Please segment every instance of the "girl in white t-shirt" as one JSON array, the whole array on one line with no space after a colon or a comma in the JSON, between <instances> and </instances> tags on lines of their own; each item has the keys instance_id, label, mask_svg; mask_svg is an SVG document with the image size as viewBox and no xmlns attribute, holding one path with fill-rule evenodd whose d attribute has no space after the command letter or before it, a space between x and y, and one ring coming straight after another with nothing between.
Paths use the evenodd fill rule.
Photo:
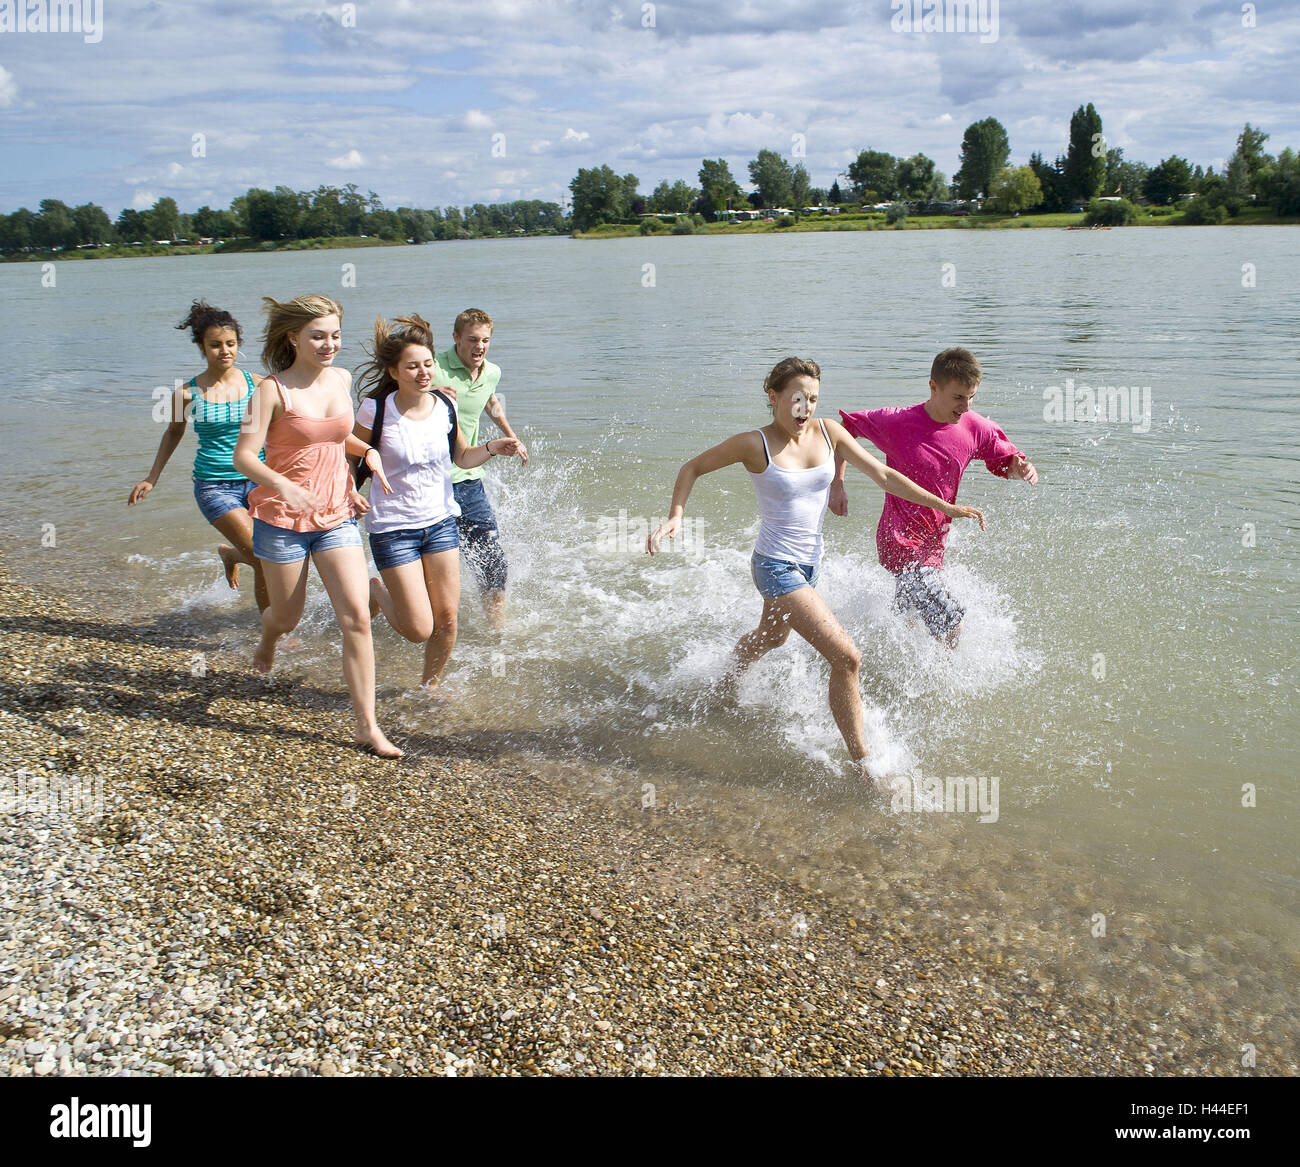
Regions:
<instances>
[{"instance_id":1,"label":"girl in white t-shirt","mask_svg":"<svg viewBox=\"0 0 1300 1167\"><path fill-rule=\"evenodd\" d=\"M359 403L353 434L379 451L392 493L372 497L366 523L372 554L381 576L370 579L372 617L382 611L391 627L410 642L425 644L423 685L436 688L456 640L459 597L459 542L456 519L461 514L452 492L452 465L471 469L498 455L515 455L519 440L499 437L480 446L466 447L460 435L453 402L454 390L435 386L432 328L421 317L414 315L387 323L381 316L376 322L372 359L357 372Z\"/></svg>"}]
</instances>

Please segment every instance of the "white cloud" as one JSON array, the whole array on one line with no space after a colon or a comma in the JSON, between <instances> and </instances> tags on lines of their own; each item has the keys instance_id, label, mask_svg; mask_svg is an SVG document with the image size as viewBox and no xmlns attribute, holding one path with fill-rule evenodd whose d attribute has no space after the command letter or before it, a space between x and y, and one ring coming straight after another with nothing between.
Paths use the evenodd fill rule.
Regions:
<instances>
[{"instance_id":1,"label":"white cloud","mask_svg":"<svg viewBox=\"0 0 1300 1167\"><path fill-rule=\"evenodd\" d=\"M491 129L494 124L493 119L485 113L477 109L468 109L461 120L462 126L466 131L476 132Z\"/></svg>"},{"instance_id":2,"label":"white cloud","mask_svg":"<svg viewBox=\"0 0 1300 1167\"><path fill-rule=\"evenodd\" d=\"M0 108L7 108L12 106L17 102L18 90L16 79L12 73L0 65Z\"/></svg>"},{"instance_id":3,"label":"white cloud","mask_svg":"<svg viewBox=\"0 0 1300 1167\"><path fill-rule=\"evenodd\" d=\"M342 155L328 160L326 164L335 169L346 170L352 170L360 168L364 165L364 160L359 151L354 148Z\"/></svg>"},{"instance_id":4,"label":"white cloud","mask_svg":"<svg viewBox=\"0 0 1300 1167\"><path fill-rule=\"evenodd\" d=\"M157 202L158 196L150 191L137 191L132 198L132 207L137 210L146 210L150 208Z\"/></svg>"},{"instance_id":5,"label":"white cloud","mask_svg":"<svg viewBox=\"0 0 1300 1167\"><path fill-rule=\"evenodd\" d=\"M173 179L180 176L184 171L184 167L180 164L173 161L167 165L167 176Z\"/></svg>"},{"instance_id":6,"label":"white cloud","mask_svg":"<svg viewBox=\"0 0 1300 1167\"><path fill-rule=\"evenodd\" d=\"M568 128L563 136L562 141L567 142L582 142L587 141L590 137L590 133L586 131L577 131L570 127Z\"/></svg>"}]
</instances>

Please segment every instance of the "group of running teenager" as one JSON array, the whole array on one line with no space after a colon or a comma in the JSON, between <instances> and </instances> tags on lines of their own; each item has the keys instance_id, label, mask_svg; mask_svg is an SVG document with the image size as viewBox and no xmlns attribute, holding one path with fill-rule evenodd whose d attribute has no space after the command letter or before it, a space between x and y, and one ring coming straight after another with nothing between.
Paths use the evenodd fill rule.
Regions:
<instances>
[{"instance_id":1,"label":"group of running teenager","mask_svg":"<svg viewBox=\"0 0 1300 1167\"><path fill-rule=\"evenodd\" d=\"M455 642L460 591L459 556L462 547L478 581L490 622L498 629L504 621L507 567L480 469L493 456L528 458L495 392L501 369L486 359L494 328L488 313L470 308L455 318L452 348L436 353L432 327L418 315L376 322L370 358L358 371L354 413L352 373L333 364L340 349L342 305L315 293L283 302L265 297L264 377L242 371L236 364L243 333L233 315L197 300L179 328L190 330L208 365L175 392L170 420L149 475L132 490L128 502L135 505L151 491L192 417L199 447L194 466L194 494L202 515L229 541L218 548L230 586L237 587L240 565L253 567L262 633L252 659L258 672L271 672L278 642L298 625L305 605L309 558L316 566L342 633L343 670L355 714L355 743L380 757L402 756L376 722L372 619L380 613L403 638L424 645L424 685L436 690ZM377 576L369 579L357 518L364 515ZM505 436L478 443L479 420L485 412ZM372 474L369 499L356 489Z\"/></svg>"},{"instance_id":2,"label":"group of running teenager","mask_svg":"<svg viewBox=\"0 0 1300 1167\"><path fill-rule=\"evenodd\" d=\"M470 308L455 318L452 348L437 352L431 326L417 314L376 322L369 360L357 371L355 412L352 373L333 364L340 347L342 305L314 293L283 302L266 297L261 377L236 366L242 332L234 316L198 300L178 328L189 329L208 366L175 392L172 416L149 475L132 490L128 503L138 503L152 490L192 417L198 442L193 491L202 515L227 539L218 549L229 585L236 588L241 564L253 568L262 631L252 662L261 673L272 670L277 644L297 626L304 610L309 558L316 566L342 633L343 668L354 711L356 744L381 757L402 756L376 722L371 620L380 614L405 639L424 646L423 684L436 690L456 641L462 549L476 577L492 626L504 624L507 569L493 510L483 488L483 464L496 455L529 460L496 392L501 370L486 359L494 327L486 312ZM678 534L687 498L698 477L740 461L753 478L761 519L750 571L764 603L758 626L739 640L721 687L731 691L745 670L796 631L830 663L829 706L855 764L881 788L892 788L892 777L870 768L859 683L860 652L818 593L824 511L847 515L844 466L854 464L887 493L876 536L880 563L895 576L895 605L955 649L965 613L940 574L951 519L985 520L981 510L955 503L962 472L977 458L996 476L1037 483L1037 471L994 423L970 410L983 371L968 350L950 347L932 362L929 399L910 407L841 413L842 422L816 419L821 369L812 361L787 357L770 370L763 387L773 419L764 427L735 435L684 464L677 477L668 519L647 538L647 553ZM357 523L364 518L377 575L369 579ZM504 435L479 444L479 422L485 412ZM857 445L865 437L887 455L885 465ZM374 476L368 498L358 489Z\"/></svg>"}]
</instances>

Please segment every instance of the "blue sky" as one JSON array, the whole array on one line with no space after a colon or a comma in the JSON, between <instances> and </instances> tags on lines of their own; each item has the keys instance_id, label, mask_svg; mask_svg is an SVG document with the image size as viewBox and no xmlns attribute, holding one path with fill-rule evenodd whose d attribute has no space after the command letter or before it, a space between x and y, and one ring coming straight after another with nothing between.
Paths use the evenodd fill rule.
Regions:
<instances>
[{"instance_id":1,"label":"blue sky","mask_svg":"<svg viewBox=\"0 0 1300 1167\"><path fill-rule=\"evenodd\" d=\"M765 147L804 161L816 186L828 186L862 148L928 154L951 177L966 124L993 115L1007 127L1015 164L1065 148L1071 110L1091 100L1102 114L1107 143L1148 164L1174 152L1204 165L1221 163L1247 120L1271 134L1267 150L1300 146L1300 109L1293 80L1300 69L1300 4L1260 3L1251 28L1239 2L1000 0L995 35L896 26L921 5L901 0L846 0L625 3L596 0L482 0L471 5L409 0L359 0L354 5L239 0L193 5L146 0L81 1L89 17L102 14L102 38L94 44L77 32L0 32L0 212L55 196L68 203L97 202L112 214L171 195L183 210L224 206L251 186L307 188L353 182L388 205L440 206L527 198L560 199L578 168L605 164L637 175L647 194L661 178L694 180L702 157L725 157L743 184L748 160Z\"/></svg>"}]
</instances>

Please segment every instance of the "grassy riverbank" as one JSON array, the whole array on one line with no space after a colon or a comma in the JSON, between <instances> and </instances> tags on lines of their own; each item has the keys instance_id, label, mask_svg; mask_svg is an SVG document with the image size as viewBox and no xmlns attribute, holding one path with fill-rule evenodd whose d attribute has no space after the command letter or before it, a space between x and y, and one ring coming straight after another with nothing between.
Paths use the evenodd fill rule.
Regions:
<instances>
[{"instance_id":1,"label":"grassy riverbank","mask_svg":"<svg viewBox=\"0 0 1300 1167\"><path fill-rule=\"evenodd\" d=\"M911 216L896 224L889 224L883 211L826 216L805 216L787 223L754 221L737 224L709 223L696 227L692 234L727 235L751 235L777 233L963 229L968 230L1056 228L1082 227L1086 213L1023 214L1016 216L992 213L982 213L966 216L941 215ZM1246 208L1235 218L1222 225L1300 225L1300 217L1281 217L1264 208ZM1139 208L1140 216L1133 226L1188 226L1183 211L1159 207ZM586 232L574 232L573 238L587 240L634 237L641 234L639 224L603 224ZM671 234L672 224L665 224L664 230L655 232L658 236Z\"/></svg>"}]
</instances>

